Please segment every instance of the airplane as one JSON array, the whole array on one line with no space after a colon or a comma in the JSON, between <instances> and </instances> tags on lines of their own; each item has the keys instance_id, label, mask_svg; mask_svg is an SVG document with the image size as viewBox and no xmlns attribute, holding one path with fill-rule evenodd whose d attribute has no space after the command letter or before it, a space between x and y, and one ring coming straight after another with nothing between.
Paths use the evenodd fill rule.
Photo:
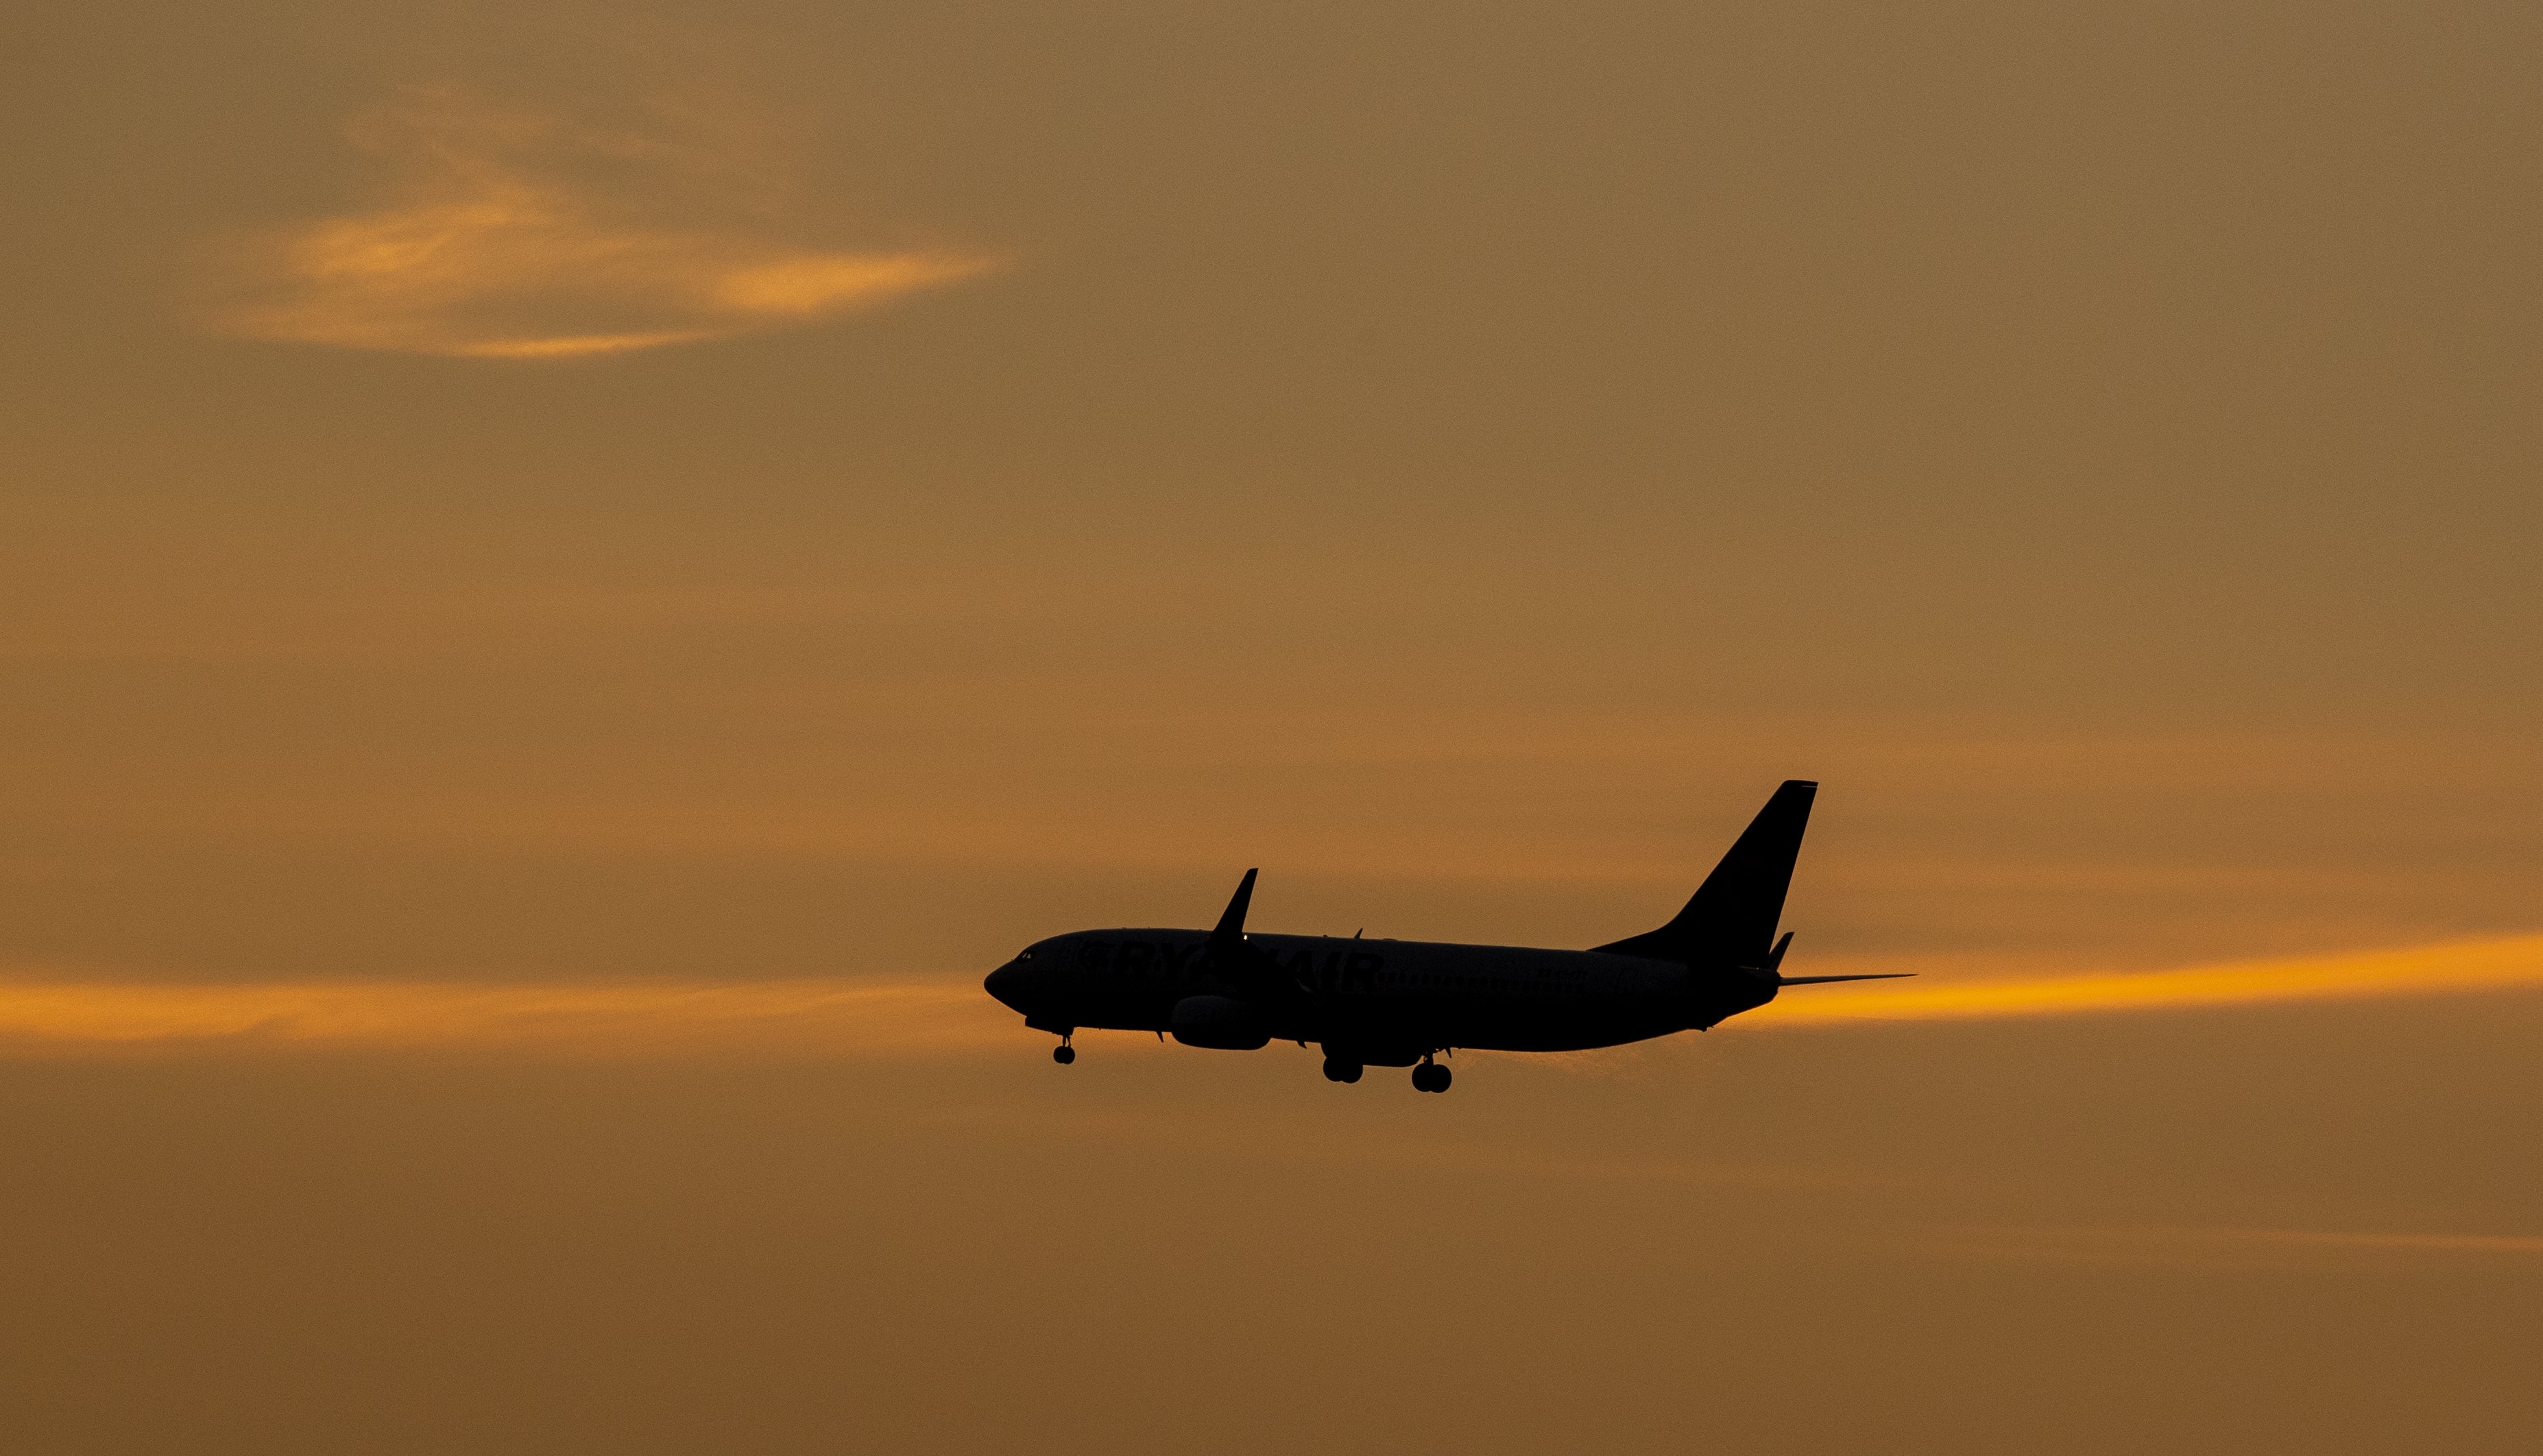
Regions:
<instances>
[{"instance_id":1,"label":"airplane","mask_svg":"<svg viewBox=\"0 0 2543 1456\"><path fill-rule=\"evenodd\" d=\"M985 977L985 990L1036 1030L1059 1035L1053 1061L1071 1065L1077 1029L1147 1031L1194 1047L1252 1051L1275 1039L1321 1044L1328 1081L1356 1084L1366 1066L1411 1067L1416 1090L1443 1094L1453 1078L1437 1056L1458 1047L1511 1051L1566 1051L1617 1045L1714 1025L1766 1004L1786 986L1886 978L1896 975L1783 976L1779 970L1794 936L1775 937L1817 784L1794 779L1780 786L1678 914L1660 928L1583 951L1245 933L1257 870L1248 869L1213 930L1133 928L1072 932L1037 942Z\"/></svg>"}]
</instances>

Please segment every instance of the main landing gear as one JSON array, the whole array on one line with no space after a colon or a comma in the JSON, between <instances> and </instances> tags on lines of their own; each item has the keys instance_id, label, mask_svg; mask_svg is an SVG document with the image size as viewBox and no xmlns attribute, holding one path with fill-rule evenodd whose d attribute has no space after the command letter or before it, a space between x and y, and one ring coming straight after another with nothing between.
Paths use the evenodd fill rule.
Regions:
<instances>
[{"instance_id":1,"label":"main landing gear","mask_svg":"<svg viewBox=\"0 0 2543 1456\"><path fill-rule=\"evenodd\" d=\"M1417 1090L1427 1093L1439 1093L1447 1090L1452 1079L1449 1068L1436 1062L1434 1052L1423 1054L1412 1073L1412 1083ZM1323 1061L1322 1070L1328 1081L1347 1084L1361 1081L1366 1064L1351 1055L1349 1048L1340 1052L1328 1051ZM1401 1066L1407 1064L1388 1055L1380 1058L1381 1065Z\"/></svg>"}]
</instances>

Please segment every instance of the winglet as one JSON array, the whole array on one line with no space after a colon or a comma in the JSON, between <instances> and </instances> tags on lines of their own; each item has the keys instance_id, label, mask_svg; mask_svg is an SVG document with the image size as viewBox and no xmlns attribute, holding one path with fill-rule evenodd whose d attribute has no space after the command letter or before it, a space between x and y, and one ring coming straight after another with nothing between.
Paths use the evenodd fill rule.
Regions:
<instances>
[{"instance_id":1,"label":"winglet","mask_svg":"<svg viewBox=\"0 0 2543 1456\"><path fill-rule=\"evenodd\" d=\"M1210 937L1211 950L1231 949L1242 944L1244 924L1259 870L1248 869Z\"/></svg>"}]
</instances>

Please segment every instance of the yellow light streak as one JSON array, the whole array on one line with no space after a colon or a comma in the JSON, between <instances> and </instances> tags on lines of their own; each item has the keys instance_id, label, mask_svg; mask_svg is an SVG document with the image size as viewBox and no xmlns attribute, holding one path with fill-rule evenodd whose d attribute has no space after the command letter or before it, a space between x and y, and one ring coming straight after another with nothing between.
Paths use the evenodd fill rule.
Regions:
<instances>
[{"instance_id":1,"label":"yellow light streak","mask_svg":"<svg viewBox=\"0 0 2543 1456\"><path fill-rule=\"evenodd\" d=\"M566 1055L764 1054L833 1056L933 1055L1008 1051L1037 1041L968 975L711 982L539 983L327 980L199 984L21 978L0 980L0 1054L72 1055L126 1050L237 1047L474 1049ZM2166 970L1961 982L1921 981L1788 989L1772 1006L1727 1024L1760 1030L1780 1026L2091 1015L2314 1000L2388 998L2543 988L2543 935L2326 958L2227 963Z\"/></svg>"},{"instance_id":2,"label":"yellow light streak","mask_svg":"<svg viewBox=\"0 0 2543 1456\"><path fill-rule=\"evenodd\" d=\"M1758 1026L2072 1016L2313 1000L2385 998L2543 987L2543 936L2522 936L2333 956L2247 960L2156 970L1958 981L1935 978L1786 989L1771 1006L1743 1020Z\"/></svg>"}]
</instances>

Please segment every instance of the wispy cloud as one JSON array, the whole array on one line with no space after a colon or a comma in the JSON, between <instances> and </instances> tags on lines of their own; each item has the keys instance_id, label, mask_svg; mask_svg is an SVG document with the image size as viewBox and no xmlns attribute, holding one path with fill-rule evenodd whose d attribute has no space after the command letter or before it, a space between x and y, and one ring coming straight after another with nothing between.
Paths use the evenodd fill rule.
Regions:
<instances>
[{"instance_id":1,"label":"wispy cloud","mask_svg":"<svg viewBox=\"0 0 2543 1456\"><path fill-rule=\"evenodd\" d=\"M1962 980L1935 977L1855 985L1794 988L1783 993L1770 1007L1742 1021L1752 1026L2075 1016L2294 1001L2383 998L2543 987L2543 936L2522 936L2335 956L2225 962L2158 970Z\"/></svg>"},{"instance_id":2,"label":"wispy cloud","mask_svg":"<svg viewBox=\"0 0 2543 1456\"><path fill-rule=\"evenodd\" d=\"M2543 1236L2421 1231L2363 1231L2261 1227L2136 1225L2075 1226L1971 1225L1930 1229L1922 1242L1933 1251L1963 1257L2190 1268L2260 1266L2337 1260L2425 1257L2529 1262L2543 1258Z\"/></svg>"},{"instance_id":3,"label":"wispy cloud","mask_svg":"<svg viewBox=\"0 0 2543 1456\"><path fill-rule=\"evenodd\" d=\"M711 141L582 125L553 112L499 107L460 89L417 89L352 124L350 138L388 174L379 206L233 240L222 250L208 322L219 331L248 338L461 357L552 360L632 351L804 325L996 270L1001 259L965 249L831 250L787 239L761 190L715 184L755 169L729 134Z\"/></svg>"}]
</instances>

